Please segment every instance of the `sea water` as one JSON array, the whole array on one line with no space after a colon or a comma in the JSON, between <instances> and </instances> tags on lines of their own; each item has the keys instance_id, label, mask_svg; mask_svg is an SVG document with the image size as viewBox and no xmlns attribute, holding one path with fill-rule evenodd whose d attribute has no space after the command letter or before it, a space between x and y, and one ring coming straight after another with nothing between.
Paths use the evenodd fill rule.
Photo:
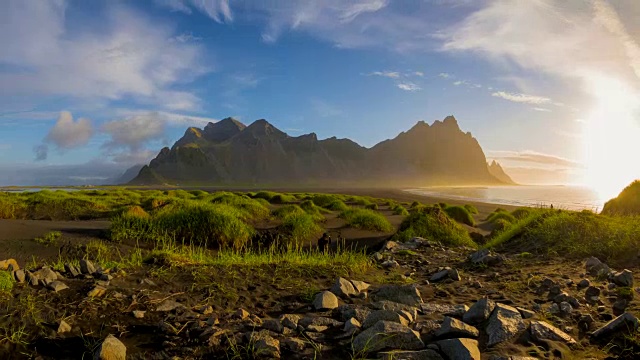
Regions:
<instances>
[{"instance_id":1,"label":"sea water","mask_svg":"<svg viewBox=\"0 0 640 360\"><path fill-rule=\"evenodd\" d=\"M464 201L489 203L516 206L541 207L550 207L552 204L554 208L573 210L582 210L586 209L598 212L602 210L603 205L609 199L602 199L598 192L589 187L564 185L552 186L521 186L459 187L431 187L405 190L409 192L427 196Z\"/></svg>"}]
</instances>

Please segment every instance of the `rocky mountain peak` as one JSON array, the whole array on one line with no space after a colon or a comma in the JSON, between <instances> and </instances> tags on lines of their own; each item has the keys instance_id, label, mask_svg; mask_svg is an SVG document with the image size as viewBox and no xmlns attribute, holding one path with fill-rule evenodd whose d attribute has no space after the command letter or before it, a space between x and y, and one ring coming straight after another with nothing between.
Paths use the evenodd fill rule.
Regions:
<instances>
[{"instance_id":1,"label":"rocky mountain peak","mask_svg":"<svg viewBox=\"0 0 640 360\"><path fill-rule=\"evenodd\" d=\"M222 142L227 140L244 130L247 126L232 117L229 117L215 123L210 122L205 126L203 134L205 139L212 142Z\"/></svg>"}]
</instances>

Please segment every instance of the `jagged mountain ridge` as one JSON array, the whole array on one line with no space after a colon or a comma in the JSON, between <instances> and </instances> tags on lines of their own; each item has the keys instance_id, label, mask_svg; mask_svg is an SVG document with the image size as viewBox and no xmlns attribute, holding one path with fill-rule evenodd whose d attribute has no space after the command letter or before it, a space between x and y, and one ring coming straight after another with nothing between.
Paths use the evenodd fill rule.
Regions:
<instances>
[{"instance_id":1,"label":"jagged mountain ridge","mask_svg":"<svg viewBox=\"0 0 640 360\"><path fill-rule=\"evenodd\" d=\"M506 184L514 185L516 184L511 178L504 170L500 164L496 161L494 159L488 166L489 172L495 177Z\"/></svg>"},{"instance_id":2,"label":"jagged mountain ridge","mask_svg":"<svg viewBox=\"0 0 640 360\"><path fill-rule=\"evenodd\" d=\"M228 118L216 123L210 123L203 129L191 127L171 148L163 148L154 160L141 169L133 184L184 183L200 183L243 186L259 185L314 186L412 186L478 184L503 184L507 182L491 174L483 151L476 139L469 133L462 132L455 118L450 116L441 121L436 121L431 125L419 121L414 127L392 139L386 140L370 148L366 148L348 139L329 138L319 141L315 133L294 137L287 135L262 118L247 126L232 118Z\"/></svg>"}]
</instances>

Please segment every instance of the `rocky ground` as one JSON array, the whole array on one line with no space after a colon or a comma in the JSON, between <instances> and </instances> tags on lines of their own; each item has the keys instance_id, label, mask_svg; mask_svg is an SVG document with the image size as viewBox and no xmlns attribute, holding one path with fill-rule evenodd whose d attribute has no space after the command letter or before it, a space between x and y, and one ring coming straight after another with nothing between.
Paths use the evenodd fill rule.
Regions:
<instances>
[{"instance_id":1,"label":"rocky ground","mask_svg":"<svg viewBox=\"0 0 640 360\"><path fill-rule=\"evenodd\" d=\"M97 359L271 359L550 359L637 359L640 355L640 338L637 332L639 312L633 271L615 271L595 258L576 263L560 258L540 258L527 253L497 254L469 249L447 248L436 243L416 238L405 244L389 242L371 256L376 268L364 274L340 277L309 271L299 272L292 268L251 270L168 266L159 259L129 272L82 260L79 267L67 265L64 271L7 260L0 262L0 269L10 272L17 282L0 309L0 358L73 359L93 357Z\"/></svg>"}]
</instances>

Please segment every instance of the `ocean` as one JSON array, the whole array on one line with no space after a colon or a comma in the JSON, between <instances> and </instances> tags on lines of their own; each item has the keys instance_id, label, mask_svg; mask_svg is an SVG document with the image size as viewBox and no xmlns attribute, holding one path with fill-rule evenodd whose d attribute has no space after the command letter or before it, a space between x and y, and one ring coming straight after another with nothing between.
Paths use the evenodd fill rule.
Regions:
<instances>
[{"instance_id":1,"label":"ocean","mask_svg":"<svg viewBox=\"0 0 640 360\"><path fill-rule=\"evenodd\" d=\"M519 186L459 187L434 187L404 190L411 193L454 200L480 202L516 206L541 207L548 207L553 204L554 208L573 210L582 210L586 209L598 212L602 210L603 205L609 199L602 199L596 191L588 187L578 186L536 186L523 185Z\"/></svg>"}]
</instances>

